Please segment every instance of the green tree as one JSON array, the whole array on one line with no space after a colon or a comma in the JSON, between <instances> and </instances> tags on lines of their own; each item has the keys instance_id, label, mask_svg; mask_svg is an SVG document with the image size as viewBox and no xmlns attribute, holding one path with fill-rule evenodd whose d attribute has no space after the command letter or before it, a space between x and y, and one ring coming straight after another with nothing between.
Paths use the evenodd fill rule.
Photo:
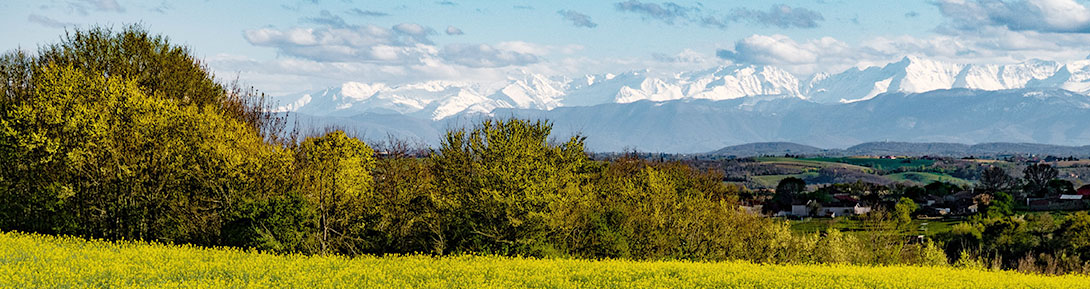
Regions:
<instances>
[{"instance_id":1,"label":"green tree","mask_svg":"<svg viewBox=\"0 0 1090 289\"><path fill-rule=\"evenodd\" d=\"M1023 194L1026 196L1040 197L1045 196L1048 192L1048 182L1054 179L1058 176L1058 170L1047 164L1033 164L1026 167L1023 171L1025 183L1023 190Z\"/></svg>"},{"instance_id":2,"label":"green tree","mask_svg":"<svg viewBox=\"0 0 1090 289\"><path fill-rule=\"evenodd\" d=\"M315 209L317 215L316 240L322 254L337 252L359 254L366 244L361 244L358 237L365 228L368 215L373 207L364 206L373 202L372 185L371 171L375 165L373 150L367 145L355 138L349 137L342 131L338 130L320 136L305 138L297 149L296 156L300 188L310 203Z\"/></svg>"},{"instance_id":3,"label":"green tree","mask_svg":"<svg viewBox=\"0 0 1090 289\"><path fill-rule=\"evenodd\" d=\"M1046 184L1046 190L1048 196L1056 196L1065 194L1072 195L1076 193L1073 183L1069 181L1060 179L1051 179Z\"/></svg>"},{"instance_id":4,"label":"green tree","mask_svg":"<svg viewBox=\"0 0 1090 289\"><path fill-rule=\"evenodd\" d=\"M446 250L444 230L446 225L442 220L441 212L449 207L449 202L440 195L435 183L435 177L430 168L430 159L415 157L424 154L419 150L415 150L406 142L392 138L375 149L382 153L372 173L374 180L374 197L367 206L372 207L375 212L376 220L369 224L369 235L370 243L374 244L372 253L392 253L430 252L442 255Z\"/></svg>"},{"instance_id":5,"label":"green tree","mask_svg":"<svg viewBox=\"0 0 1090 289\"><path fill-rule=\"evenodd\" d=\"M1060 226L1056 233L1057 239L1059 239L1060 247L1078 255L1084 261L1090 260L1090 216L1085 211L1081 211L1069 216L1067 220Z\"/></svg>"},{"instance_id":6,"label":"green tree","mask_svg":"<svg viewBox=\"0 0 1090 289\"><path fill-rule=\"evenodd\" d=\"M0 156L11 168L0 171L0 228L112 238L143 239L216 245L221 243L223 219L245 199L262 199L283 193L289 187L277 173L290 164L290 156L276 145L265 142L264 128L270 127L270 114L250 101L255 95L224 90L184 48L170 44L165 38L149 36L143 29L133 25L118 33L107 29L78 30L65 36L60 43L42 48L34 58L19 50L0 57L0 85L4 96L0 102Z\"/></svg>"},{"instance_id":7,"label":"green tree","mask_svg":"<svg viewBox=\"0 0 1090 289\"><path fill-rule=\"evenodd\" d=\"M577 171L588 160L583 148L583 138L576 136L559 145L549 144L551 125L545 122L511 119L507 120L487 120L469 131L461 130L449 131L438 150L432 156L438 187L445 199L452 200L449 241L455 243L450 247L502 253L516 253L536 255L547 254L555 250L547 241L552 233L555 206L568 195L578 195L580 181Z\"/></svg>"},{"instance_id":8,"label":"green tree","mask_svg":"<svg viewBox=\"0 0 1090 289\"><path fill-rule=\"evenodd\" d=\"M897 228L903 232L910 233L915 229L912 219L912 214L919 208L917 204L907 197L901 197L894 208L894 215Z\"/></svg>"},{"instance_id":9,"label":"green tree","mask_svg":"<svg viewBox=\"0 0 1090 289\"><path fill-rule=\"evenodd\" d=\"M996 166L992 166L982 172L980 183L980 190L985 193L994 193L1002 191L1009 191L1013 189L1017 186L1017 180L1011 176L1002 168Z\"/></svg>"},{"instance_id":10,"label":"green tree","mask_svg":"<svg viewBox=\"0 0 1090 289\"><path fill-rule=\"evenodd\" d=\"M800 194L806 191L806 184L804 180L794 177L789 177L780 181L777 185L772 202L773 206L770 208L774 211L785 210L790 210L791 206L798 200L800 200Z\"/></svg>"},{"instance_id":11,"label":"green tree","mask_svg":"<svg viewBox=\"0 0 1090 289\"><path fill-rule=\"evenodd\" d=\"M993 197L988 205L984 207L983 214L990 218L1009 216L1013 215L1015 203L1013 197L1005 192L1000 191L993 194Z\"/></svg>"}]
</instances>

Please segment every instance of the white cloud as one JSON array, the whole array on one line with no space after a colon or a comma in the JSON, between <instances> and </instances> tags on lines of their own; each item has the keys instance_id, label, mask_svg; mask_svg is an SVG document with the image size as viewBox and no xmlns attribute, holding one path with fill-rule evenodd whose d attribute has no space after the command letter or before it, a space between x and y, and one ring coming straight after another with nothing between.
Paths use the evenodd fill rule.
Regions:
<instances>
[{"instance_id":1,"label":"white cloud","mask_svg":"<svg viewBox=\"0 0 1090 289\"><path fill-rule=\"evenodd\" d=\"M950 25L956 29L965 30L974 30L990 26L1003 27L1016 31L1029 31L1071 33L1090 33L1090 9L1074 0L1028 0L1010 1L988 0L940 0L932 3L951 21Z\"/></svg>"},{"instance_id":2,"label":"white cloud","mask_svg":"<svg viewBox=\"0 0 1090 289\"><path fill-rule=\"evenodd\" d=\"M448 35L463 35L464 33L462 30L454 26L448 26L445 32Z\"/></svg>"},{"instance_id":3,"label":"white cloud","mask_svg":"<svg viewBox=\"0 0 1090 289\"><path fill-rule=\"evenodd\" d=\"M754 34L743 39L735 44L734 51L725 50L721 50L716 54L721 57L736 62L767 65L768 64L800 64L813 63L817 61L817 54L784 35L777 34L768 36Z\"/></svg>"},{"instance_id":4,"label":"white cloud","mask_svg":"<svg viewBox=\"0 0 1090 289\"><path fill-rule=\"evenodd\" d=\"M420 58L434 53L432 42L427 37L434 30L415 24L400 24L389 29L371 25L343 27L299 28L284 29L264 28L244 31L244 36L253 45L276 48L283 55L320 61L339 62L376 62L394 65L415 62Z\"/></svg>"},{"instance_id":5,"label":"white cloud","mask_svg":"<svg viewBox=\"0 0 1090 289\"><path fill-rule=\"evenodd\" d=\"M557 13L563 17L563 19L570 22L576 27L595 28L598 24L594 23L590 16L573 10L559 10Z\"/></svg>"},{"instance_id":6,"label":"white cloud","mask_svg":"<svg viewBox=\"0 0 1090 289\"><path fill-rule=\"evenodd\" d=\"M735 21L747 21L768 26L776 26L782 28L789 28L793 27L802 28L814 28L819 26L818 22L824 21L824 17L819 12L801 7L797 7L793 8L787 5L781 4L771 5L768 11L764 11L742 8L734 9L729 18Z\"/></svg>"},{"instance_id":7,"label":"white cloud","mask_svg":"<svg viewBox=\"0 0 1090 289\"><path fill-rule=\"evenodd\" d=\"M529 52L523 52L490 46L485 44L471 45L465 45L456 44L446 46L440 51L439 56L443 59L452 63L463 65L469 67L488 67L521 66L539 61L538 57L534 54Z\"/></svg>"},{"instance_id":8,"label":"white cloud","mask_svg":"<svg viewBox=\"0 0 1090 289\"><path fill-rule=\"evenodd\" d=\"M734 43L732 49L717 50L717 56L735 63L778 66L801 75L806 75L817 72L839 72L849 67L880 65L911 55L958 63L995 64L1005 64L1021 62L1031 58L1060 61L1082 59L1090 52L1084 45L1090 42L1090 34L1072 33L1045 33L1034 31L1012 31L1003 27L984 27L972 33L957 31L923 37L906 36L878 37L863 40L852 45L830 37L826 37L804 41L797 41L783 35L752 35Z\"/></svg>"}]
</instances>

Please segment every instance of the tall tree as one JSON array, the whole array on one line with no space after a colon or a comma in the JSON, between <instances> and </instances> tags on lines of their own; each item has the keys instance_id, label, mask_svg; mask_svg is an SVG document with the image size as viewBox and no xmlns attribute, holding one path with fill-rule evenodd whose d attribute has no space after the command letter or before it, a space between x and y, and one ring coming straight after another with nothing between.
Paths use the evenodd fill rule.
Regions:
<instances>
[{"instance_id":1,"label":"tall tree","mask_svg":"<svg viewBox=\"0 0 1090 289\"><path fill-rule=\"evenodd\" d=\"M62 38L60 43L41 48L36 57L17 50L0 58L0 87L4 91L0 107L0 156L9 165L0 171L1 228L113 238L143 239L216 245L221 243L219 231L225 215L244 198L262 198L283 192L288 186L269 174L291 163L281 148L265 142L262 130L269 114L249 100L247 93L227 92L184 47L173 45L163 37L151 35L138 26L130 26L121 31L98 28L78 30Z\"/></svg>"},{"instance_id":2,"label":"tall tree","mask_svg":"<svg viewBox=\"0 0 1090 289\"><path fill-rule=\"evenodd\" d=\"M1025 183L1023 190L1023 194L1026 196L1042 197L1048 193L1047 183L1058 176L1058 171L1050 165L1046 164L1033 164L1026 167L1023 171Z\"/></svg>"},{"instance_id":3,"label":"tall tree","mask_svg":"<svg viewBox=\"0 0 1090 289\"><path fill-rule=\"evenodd\" d=\"M794 177L788 177L779 182L776 187L772 202L775 205L770 208L774 211L781 210L789 210L795 201L799 199L801 193L806 191L806 184L804 180Z\"/></svg>"},{"instance_id":4,"label":"tall tree","mask_svg":"<svg viewBox=\"0 0 1090 289\"><path fill-rule=\"evenodd\" d=\"M551 220L555 205L566 194L571 194L578 190L579 179L576 171L588 160L583 148L583 138L576 136L561 144L549 144L551 125L545 122L512 119L508 120L486 120L469 131L461 130L450 131L432 157L439 189L455 206L451 222L459 225L449 229L452 247L472 248L496 252L520 252L526 254L538 254L545 250L551 250L545 242L551 233Z\"/></svg>"},{"instance_id":5,"label":"tall tree","mask_svg":"<svg viewBox=\"0 0 1090 289\"><path fill-rule=\"evenodd\" d=\"M993 194L997 192L1011 192L1017 185L1017 179L1009 175L1004 169L997 166L992 166L985 170L982 174L980 182L980 189L985 193Z\"/></svg>"},{"instance_id":6,"label":"tall tree","mask_svg":"<svg viewBox=\"0 0 1090 289\"><path fill-rule=\"evenodd\" d=\"M317 137L307 137L299 146L297 150L298 175L302 191L317 211L317 229L316 237L321 254L340 252L358 254L361 249L357 237L360 230L366 226L363 219L367 213L366 200L371 197L372 182L371 171L375 165L373 149L358 139L349 137L342 131L337 130Z\"/></svg>"}]
</instances>

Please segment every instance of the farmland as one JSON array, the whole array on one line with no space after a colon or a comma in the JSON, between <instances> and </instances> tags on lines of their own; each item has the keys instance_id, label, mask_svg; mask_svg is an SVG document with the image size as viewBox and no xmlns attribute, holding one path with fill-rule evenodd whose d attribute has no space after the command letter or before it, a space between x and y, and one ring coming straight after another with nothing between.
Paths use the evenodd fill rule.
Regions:
<instances>
[{"instance_id":1,"label":"farmland","mask_svg":"<svg viewBox=\"0 0 1090 289\"><path fill-rule=\"evenodd\" d=\"M806 180L808 184L825 184L843 182L852 182L856 180L885 184L901 182L919 185L924 185L934 182L946 182L962 186L970 185L972 181L957 177L935 170L936 161L927 159L885 159L865 157L828 157L806 158L768 157L758 157L752 159L756 162L748 168L742 170L752 173L747 178L749 187L768 188L775 187L778 182L789 177L793 177Z\"/></svg>"},{"instance_id":2,"label":"farmland","mask_svg":"<svg viewBox=\"0 0 1090 289\"><path fill-rule=\"evenodd\" d=\"M527 287L531 288L646 287L690 288L701 287L737 288L895 288L918 287L954 288L1081 288L1090 287L1090 278L1077 275L1053 276L1031 275L1008 271L987 271L949 267L816 265L804 264L772 265L734 261L726 262L543 259L465 255L449 257L409 256L361 257L278 255L234 249L213 249L191 246L175 246L151 243L119 241L113 242L7 232L0 234L0 272L0 287L11 288L46 287L188 288L199 287L364 288L448 288L452 287L497 288Z\"/></svg>"},{"instance_id":3,"label":"farmland","mask_svg":"<svg viewBox=\"0 0 1090 289\"><path fill-rule=\"evenodd\" d=\"M908 181L923 184L928 184L934 182L945 182L954 184L960 186L968 186L972 184L971 182L963 179L954 177L946 174L929 172L906 172L902 173L897 173L884 176L894 181Z\"/></svg>"},{"instance_id":4,"label":"farmland","mask_svg":"<svg viewBox=\"0 0 1090 289\"><path fill-rule=\"evenodd\" d=\"M843 163L848 164L872 168L880 170L895 170L904 167L927 167L934 164L934 160L920 159L890 159L882 158L860 157L841 157L835 158L823 157L821 158L807 158L803 160L826 162Z\"/></svg>"}]
</instances>

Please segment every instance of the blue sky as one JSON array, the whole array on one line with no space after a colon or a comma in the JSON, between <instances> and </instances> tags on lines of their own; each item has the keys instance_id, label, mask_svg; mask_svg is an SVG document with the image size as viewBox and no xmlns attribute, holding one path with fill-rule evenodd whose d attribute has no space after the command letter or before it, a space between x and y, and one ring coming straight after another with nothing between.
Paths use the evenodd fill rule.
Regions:
<instances>
[{"instance_id":1,"label":"blue sky","mask_svg":"<svg viewBox=\"0 0 1090 289\"><path fill-rule=\"evenodd\" d=\"M734 64L775 65L804 77L819 72L838 72L855 66L880 65L910 55L964 63L1015 63L1032 58L1067 61L1086 58L1090 51L1090 13L1086 2L1071 0L792 1L459 1L376 1L348 0L264 1L186 1L48 0L44 1L0 1L0 20L4 37L0 37L0 49L9 50L20 47L33 50L39 45L56 41L67 29L142 23L153 32L165 34L177 43L190 46L221 78L238 78L276 96L318 89L347 81L401 83L433 80L466 81L486 83L529 73L572 76L642 69L668 74Z\"/></svg>"}]
</instances>

